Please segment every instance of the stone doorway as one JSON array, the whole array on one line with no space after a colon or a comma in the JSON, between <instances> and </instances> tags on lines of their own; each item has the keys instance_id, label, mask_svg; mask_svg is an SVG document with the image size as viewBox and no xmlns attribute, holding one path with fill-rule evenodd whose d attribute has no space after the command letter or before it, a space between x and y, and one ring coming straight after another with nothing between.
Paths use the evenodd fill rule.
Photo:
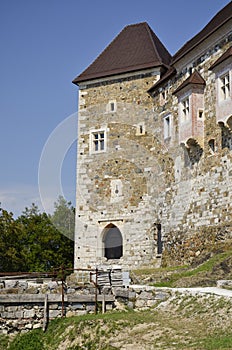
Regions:
<instances>
[{"instance_id":1,"label":"stone doorway","mask_svg":"<svg viewBox=\"0 0 232 350\"><path fill-rule=\"evenodd\" d=\"M105 227L103 235L103 252L104 256L108 259L119 259L122 257L123 253L123 242L122 235L119 229L114 224L110 224Z\"/></svg>"}]
</instances>

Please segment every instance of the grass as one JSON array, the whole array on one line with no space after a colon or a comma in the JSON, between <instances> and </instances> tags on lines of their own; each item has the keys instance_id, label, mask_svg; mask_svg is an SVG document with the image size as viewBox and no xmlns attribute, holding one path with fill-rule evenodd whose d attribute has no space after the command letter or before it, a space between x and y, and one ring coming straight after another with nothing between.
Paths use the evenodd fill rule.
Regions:
<instances>
[{"instance_id":1,"label":"grass","mask_svg":"<svg viewBox=\"0 0 232 350\"><path fill-rule=\"evenodd\" d=\"M205 276L207 273L211 273L214 267L222 262L227 258L232 256L232 251L230 250L231 251L224 252L213 256L208 260L197 267L195 268L181 266L173 268L173 269L168 268L158 269L153 269L150 271L150 275L152 275L152 273L156 273L159 271L161 275L163 271L164 272L169 272L173 271L173 273L169 273L168 277L166 277L166 280L151 284L157 287L173 287L177 285L178 281L182 280L186 278L201 276ZM141 275L144 271L147 276L149 273L149 269L145 269L147 270L138 270L138 273L135 271L133 272L138 276ZM176 272L179 268L180 272Z\"/></svg>"},{"instance_id":2,"label":"grass","mask_svg":"<svg viewBox=\"0 0 232 350\"><path fill-rule=\"evenodd\" d=\"M209 350L232 349L232 300L221 297L181 295L177 293L174 298L167 306L150 308L149 310L137 311L130 310L124 311L115 311L97 315L91 314L68 318L54 320L50 322L47 330L44 334L41 329L33 330L27 333L16 336L12 341L12 336L0 335L0 350L75 350L108 350L119 349L128 345L132 348L138 346L142 349L176 349ZM158 269L150 269L146 268L134 271L135 276L145 278L154 275L156 280L164 275L168 280L153 285L158 286L175 286L187 279L209 275L223 262L232 255L232 250L214 256L196 268L183 266Z\"/></svg>"},{"instance_id":3,"label":"grass","mask_svg":"<svg viewBox=\"0 0 232 350\"><path fill-rule=\"evenodd\" d=\"M55 350L59 349L76 350L105 350L120 349L127 344L130 345L138 346L142 349L182 349L209 350L232 349L231 313L227 320L218 314L218 310L225 312L231 309L231 301L220 298L208 297L184 296L176 295L176 297L170 305L165 309L152 309L141 311L117 311L95 315L91 314L80 316L55 320L49 323L48 330L44 333L40 329L31 331L25 334L19 335L11 342L7 336L0 336L0 350Z\"/></svg>"}]
</instances>

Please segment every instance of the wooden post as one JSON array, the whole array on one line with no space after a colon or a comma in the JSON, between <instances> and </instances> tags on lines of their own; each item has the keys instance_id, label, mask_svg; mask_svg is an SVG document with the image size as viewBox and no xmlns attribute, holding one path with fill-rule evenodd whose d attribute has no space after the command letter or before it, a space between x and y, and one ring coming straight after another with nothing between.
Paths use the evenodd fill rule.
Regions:
<instances>
[{"instance_id":1,"label":"wooden post","mask_svg":"<svg viewBox=\"0 0 232 350\"><path fill-rule=\"evenodd\" d=\"M103 292L102 306L102 312L104 315L105 311L105 295Z\"/></svg>"},{"instance_id":2,"label":"wooden post","mask_svg":"<svg viewBox=\"0 0 232 350\"><path fill-rule=\"evenodd\" d=\"M98 291L98 270L96 267L96 275L95 290L95 314L97 314L97 310L98 296L97 297Z\"/></svg>"},{"instance_id":3,"label":"wooden post","mask_svg":"<svg viewBox=\"0 0 232 350\"><path fill-rule=\"evenodd\" d=\"M45 294L44 303L44 311L43 326L43 332L45 332L47 326L48 320L48 296L49 295Z\"/></svg>"},{"instance_id":4,"label":"wooden post","mask_svg":"<svg viewBox=\"0 0 232 350\"><path fill-rule=\"evenodd\" d=\"M64 269L62 265L62 278L61 276L62 280L62 319L64 316Z\"/></svg>"}]
</instances>

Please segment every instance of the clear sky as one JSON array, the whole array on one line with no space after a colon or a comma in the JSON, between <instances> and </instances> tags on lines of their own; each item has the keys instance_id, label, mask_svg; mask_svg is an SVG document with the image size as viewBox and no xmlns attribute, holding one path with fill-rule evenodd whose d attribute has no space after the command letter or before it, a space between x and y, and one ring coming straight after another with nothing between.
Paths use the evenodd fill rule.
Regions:
<instances>
[{"instance_id":1,"label":"clear sky","mask_svg":"<svg viewBox=\"0 0 232 350\"><path fill-rule=\"evenodd\" d=\"M77 111L77 87L70 82L89 65L126 25L146 21L167 48L171 54L175 53L181 46L203 28L215 14L227 4L229 0L168 0L164 1L156 0L94 0L83 1L77 0L0 0L0 41L1 45L0 66L0 116L1 120L0 133L1 164L0 181L0 200L3 208L11 211L16 215L20 214L24 208L34 202L43 210L39 195L38 176L41 154L48 139L52 137L55 142L52 158L56 159L56 147L59 148L59 139L53 136L60 132L58 125L62 125L61 132L66 137L62 131L64 121ZM56 175L61 178L62 188L65 197L75 205L75 183L76 147L75 142L66 152L60 175L55 173L56 169L50 170L48 162L47 170L46 177L48 181L47 186L55 181ZM54 198L50 198L50 203L54 202L60 193L53 192ZM67 137L72 139L73 135Z\"/></svg>"}]
</instances>

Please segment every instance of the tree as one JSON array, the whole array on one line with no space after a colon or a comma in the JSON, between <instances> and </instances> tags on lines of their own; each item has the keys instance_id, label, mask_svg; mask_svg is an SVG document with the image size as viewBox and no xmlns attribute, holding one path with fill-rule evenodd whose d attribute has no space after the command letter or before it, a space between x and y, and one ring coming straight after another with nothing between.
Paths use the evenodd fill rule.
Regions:
<instances>
[{"instance_id":1,"label":"tree","mask_svg":"<svg viewBox=\"0 0 232 350\"><path fill-rule=\"evenodd\" d=\"M54 207L55 209L53 214L51 218L53 223L58 230L65 236L72 240L74 240L75 220L75 210L71 203L71 202L66 201L64 197L60 196L59 195L57 202L54 203Z\"/></svg>"},{"instance_id":2,"label":"tree","mask_svg":"<svg viewBox=\"0 0 232 350\"><path fill-rule=\"evenodd\" d=\"M23 228L23 241L21 241L21 245L22 253L26 262L27 271L48 271L61 266L69 267L73 267L74 252L73 254L74 246L73 241L64 236L52 223L51 216L44 213L39 213L38 206L37 208L33 203L31 208L26 208L22 215L17 219L17 223L21 224Z\"/></svg>"},{"instance_id":3,"label":"tree","mask_svg":"<svg viewBox=\"0 0 232 350\"><path fill-rule=\"evenodd\" d=\"M13 213L6 212L8 211L0 208L0 271L4 272L9 271L15 272L16 271L21 271L25 269L25 264L24 257L21 250L21 244L23 237L23 228L20 223L15 221L13 217Z\"/></svg>"}]
</instances>

